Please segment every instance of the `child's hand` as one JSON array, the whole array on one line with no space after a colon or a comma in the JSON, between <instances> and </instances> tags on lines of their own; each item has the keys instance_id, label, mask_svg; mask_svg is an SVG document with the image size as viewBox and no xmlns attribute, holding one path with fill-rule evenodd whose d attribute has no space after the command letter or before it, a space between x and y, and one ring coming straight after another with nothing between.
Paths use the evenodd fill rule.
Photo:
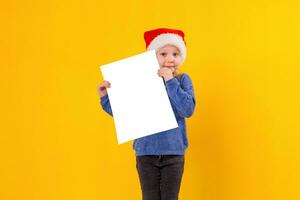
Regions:
<instances>
[{"instance_id":1,"label":"child's hand","mask_svg":"<svg viewBox=\"0 0 300 200\"><path fill-rule=\"evenodd\" d=\"M107 93L106 88L110 88L111 86L110 82L106 81L104 81L99 85L97 90L100 97L102 97L106 95Z\"/></svg>"},{"instance_id":2,"label":"child's hand","mask_svg":"<svg viewBox=\"0 0 300 200\"><path fill-rule=\"evenodd\" d=\"M171 68L163 67L158 70L158 74L159 76L164 78L165 81L167 81L173 78L174 77L173 75L173 71L175 71Z\"/></svg>"}]
</instances>

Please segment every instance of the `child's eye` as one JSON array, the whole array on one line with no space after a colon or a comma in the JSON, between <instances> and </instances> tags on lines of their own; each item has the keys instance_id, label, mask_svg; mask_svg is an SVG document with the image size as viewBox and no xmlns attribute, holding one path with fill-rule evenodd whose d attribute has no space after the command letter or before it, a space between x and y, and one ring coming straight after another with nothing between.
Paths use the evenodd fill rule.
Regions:
<instances>
[{"instance_id":1,"label":"child's eye","mask_svg":"<svg viewBox=\"0 0 300 200\"><path fill-rule=\"evenodd\" d=\"M178 53L173 53L174 58L175 57L178 56Z\"/></svg>"},{"instance_id":2,"label":"child's eye","mask_svg":"<svg viewBox=\"0 0 300 200\"><path fill-rule=\"evenodd\" d=\"M162 56L166 56L166 53L161 53Z\"/></svg>"}]
</instances>

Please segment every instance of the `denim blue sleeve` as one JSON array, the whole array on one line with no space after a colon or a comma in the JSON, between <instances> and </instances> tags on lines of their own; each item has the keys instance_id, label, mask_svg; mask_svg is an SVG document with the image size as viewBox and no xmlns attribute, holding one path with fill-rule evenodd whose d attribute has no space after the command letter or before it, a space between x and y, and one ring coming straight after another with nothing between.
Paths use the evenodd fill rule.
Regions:
<instances>
[{"instance_id":1,"label":"denim blue sleeve","mask_svg":"<svg viewBox=\"0 0 300 200\"><path fill-rule=\"evenodd\" d=\"M167 92L171 101L175 107L178 112L179 117L191 117L194 111L196 102L195 103L194 91L191 79L190 78L187 74L183 74L179 81L177 78L173 78L167 81L166 82L166 86Z\"/></svg>"},{"instance_id":2,"label":"denim blue sleeve","mask_svg":"<svg viewBox=\"0 0 300 200\"><path fill-rule=\"evenodd\" d=\"M108 113L109 115L113 116L110 103L107 93L105 96L101 97L101 105L104 111Z\"/></svg>"}]
</instances>

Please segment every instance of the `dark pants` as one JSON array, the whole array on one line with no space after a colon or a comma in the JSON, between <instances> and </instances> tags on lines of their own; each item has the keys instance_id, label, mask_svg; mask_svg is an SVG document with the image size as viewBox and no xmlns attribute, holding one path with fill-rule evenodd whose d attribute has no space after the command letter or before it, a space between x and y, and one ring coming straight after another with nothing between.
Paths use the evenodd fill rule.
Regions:
<instances>
[{"instance_id":1,"label":"dark pants","mask_svg":"<svg viewBox=\"0 0 300 200\"><path fill-rule=\"evenodd\" d=\"M142 192L143 200L178 200L178 196L180 188L181 181L184 169L184 155L149 155L145 156L136 156L136 165L139 176Z\"/></svg>"}]
</instances>

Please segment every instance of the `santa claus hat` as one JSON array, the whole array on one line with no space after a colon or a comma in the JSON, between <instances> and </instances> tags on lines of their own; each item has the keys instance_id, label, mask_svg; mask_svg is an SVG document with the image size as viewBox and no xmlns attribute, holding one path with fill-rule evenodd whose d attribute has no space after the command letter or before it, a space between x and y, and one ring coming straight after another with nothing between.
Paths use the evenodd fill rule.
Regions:
<instances>
[{"instance_id":1,"label":"santa claus hat","mask_svg":"<svg viewBox=\"0 0 300 200\"><path fill-rule=\"evenodd\" d=\"M149 50L157 50L162 47L166 45L173 45L177 47L180 51L180 52L182 59L182 64L186 57L186 43L184 39L184 35L183 31L175 29L163 28L158 28L160 29L156 29L148 31L147 30L144 34L144 38L146 43L146 49Z\"/></svg>"}]
</instances>

